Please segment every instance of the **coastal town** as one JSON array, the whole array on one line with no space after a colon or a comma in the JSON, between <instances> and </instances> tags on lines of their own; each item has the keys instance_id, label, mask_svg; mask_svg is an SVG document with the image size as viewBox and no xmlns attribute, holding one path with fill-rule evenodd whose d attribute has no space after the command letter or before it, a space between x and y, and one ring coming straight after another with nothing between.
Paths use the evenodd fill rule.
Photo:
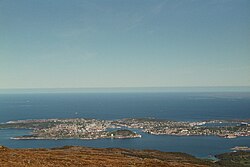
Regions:
<instances>
[{"instance_id":1,"label":"coastal town","mask_svg":"<svg viewBox=\"0 0 250 167\"><path fill-rule=\"evenodd\" d=\"M112 130L108 131L108 128L112 128L111 121L91 119L75 118L77 119L52 119L30 120L26 120L10 121L4 124L0 124L0 129L6 128L29 129L33 130L31 135L19 136L12 137L12 139L56 139L54 140L61 139L88 139L111 138L134 138L141 137L141 135L126 129Z\"/></svg>"},{"instance_id":2,"label":"coastal town","mask_svg":"<svg viewBox=\"0 0 250 167\"><path fill-rule=\"evenodd\" d=\"M234 138L242 136L250 136L250 127L249 120L213 120L192 122L184 121L177 121L163 120L151 118L128 118L116 120L101 120L95 119L75 118L73 119L50 119L28 120L23 120L11 121L4 123L0 124L0 129L7 129L11 128L22 129L31 129L32 131L30 135L18 136L13 136L12 139L81 139L117 138L138 138L142 137L141 134L132 131L131 129L139 129L142 133L146 133L154 135L164 135L187 136L217 136L227 138Z\"/></svg>"},{"instance_id":3,"label":"coastal town","mask_svg":"<svg viewBox=\"0 0 250 167\"><path fill-rule=\"evenodd\" d=\"M179 121L158 120L156 119L147 119L143 118L145 119L124 119L113 122L113 124L116 124L118 126L130 128L135 128L142 129L142 131L150 134L157 135L165 135L188 136L206 136L210 135L222 137L227 138L235 138L241 136L250 136L250 127L249 120L213 120L193 122Z\"/></svg>"}]
</instances>

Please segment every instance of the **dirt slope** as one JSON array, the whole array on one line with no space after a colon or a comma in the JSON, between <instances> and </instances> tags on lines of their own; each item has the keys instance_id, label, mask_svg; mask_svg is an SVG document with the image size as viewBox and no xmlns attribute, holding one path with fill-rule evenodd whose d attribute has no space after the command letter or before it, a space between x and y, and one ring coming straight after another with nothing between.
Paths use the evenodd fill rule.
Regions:
<instances>
[{"instance_id":1,"label":"dirt slope","mask_svg":"<svg viewBox=\"0 0 250 167\"><path fill-rule=\"evenodd\" d=\"M189 155L181 153L169 153L157 151L147 150L135 150L112 148L101 149L82 147L68 147L49 149L11 149L1 146L0 147L0 167L55 167L70 166L74 167L83 166L103 166L108 167L131 166L141 166L145 167L150 166L154 166L161 167L159 166L174 167L201 167L210 166L211 164L195 158Z\"/></svg>"}]
</instances>

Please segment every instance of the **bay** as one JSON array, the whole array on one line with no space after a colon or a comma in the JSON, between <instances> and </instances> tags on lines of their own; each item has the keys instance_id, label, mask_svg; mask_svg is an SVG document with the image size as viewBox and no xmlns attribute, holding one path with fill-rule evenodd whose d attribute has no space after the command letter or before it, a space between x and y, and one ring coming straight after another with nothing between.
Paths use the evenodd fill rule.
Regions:
<instances>
[{"instance_id":1,"label":"bay","mask_svg":"<svg viewBox=\"0 0 250 167\"><path fill-rule=\"evenodd\" d=\"M213 119L243 119L250 118L250 93L242 92L168 92L161 93L149 92L142 92L136 93L132 92L114 93L91 93L29 93L19 94L0 94L0 122L6 122L11 120L30 119L59 118L90 118L110 120L124 118L141 118L150 117L181 121L193 121ZM138 149L154 149L164 151L184 152L199 157L204 157L230 151L230 148L237 146L246 146L250 147L250 137L241 137L234 139L226 139L214 136L156 136L147 134L140 132L144 137L136 139L129 139L113 140L109 139L87 140L10 140L11 137L29 133L27 130L0 130L0 145L4 145L13 148L37 148L44 147L49 148L54 147L58 147L66 145L78 145L90 147L99 147L103 148L110 147L114 147Z\"/></svg>"}]
</instances>

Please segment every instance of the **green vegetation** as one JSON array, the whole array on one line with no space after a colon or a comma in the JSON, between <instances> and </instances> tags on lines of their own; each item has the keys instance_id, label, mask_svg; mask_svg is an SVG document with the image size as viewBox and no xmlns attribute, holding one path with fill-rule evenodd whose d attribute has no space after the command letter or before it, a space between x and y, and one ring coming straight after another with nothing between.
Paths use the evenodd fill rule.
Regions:
<instances>
[{"instance_id":1,"label":"green vegetation","mask_svg":"<svg viewBox=\"0 0 250 167\"><path fill-rule=\"evenodd\" d=\"M229 167L250 167L250 152L240 151L237 152L234 152L221 154L216 156L216 157L221 160L217 162L216 163L222 166Z\"/></svg>"},{"instance_id":2,"label":"green vegetation","mask_svg":"<svg viewBox=\"0 0 250 167\"><path fill-rule=\"evenodd\" d=\"M125 129L121 130L118 130L110 132L107 134L108 136L117 137L122 137L120 138L125 137L130 137L128 136L133 137L137 135L137 134L129 130Z\"/></svg>"},{"instance_id":3,"label":"green vegetation","mask_svg":"<svg viewBox=\"0 0 250 167\"><path fill-rule=\"evenodd\" d=\"M9 129L13 128L18 129L36 129L49 128L54 126L60 123L58 122L51 122L47 121L49 122L26 122L14 123L10 123L0 124L0 129Z\"/></svg>"}]
</instances>

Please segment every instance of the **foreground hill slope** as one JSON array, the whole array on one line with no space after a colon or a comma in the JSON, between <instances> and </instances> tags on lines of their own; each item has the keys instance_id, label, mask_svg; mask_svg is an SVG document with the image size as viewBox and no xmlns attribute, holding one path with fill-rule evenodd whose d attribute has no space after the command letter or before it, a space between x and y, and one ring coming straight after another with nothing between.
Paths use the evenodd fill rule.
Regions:
<instances>
[{"instance_id":1,"label":"foreground hill slope","mask_svg":"<svg viewBox=\"0 0 250 167\"><path fill-rule=\"evenodd\" d=\"M216 156L216 157L220 159L221 160L216 163L222 166L229 167L250 167L250 152L240 151L237 152L233 152L221 154Z\"/></svg>"},{"instance_id":2,"label":"foreground hill slope","mask_svg":"<svg viewBox=\"0 0 250 167\"><path fill-rule=\"evenodd\" d=\"M132 150L126 149L110 148L102 149L82 147L68 146L60 148L48 149L11 149L1 146L0 147L0 167L10 167L8 166L16 167L55 167L70 166L74 167L83 166L105 166L109 167L130 166L142 166L146 167L153 166L161 167L159 166L174 167L203 167L210 166L213 164L208 162L200 160L191 156L187 154L181 153L169 153L157 151L147 150Z\"/></svg>"}]
</instances>

